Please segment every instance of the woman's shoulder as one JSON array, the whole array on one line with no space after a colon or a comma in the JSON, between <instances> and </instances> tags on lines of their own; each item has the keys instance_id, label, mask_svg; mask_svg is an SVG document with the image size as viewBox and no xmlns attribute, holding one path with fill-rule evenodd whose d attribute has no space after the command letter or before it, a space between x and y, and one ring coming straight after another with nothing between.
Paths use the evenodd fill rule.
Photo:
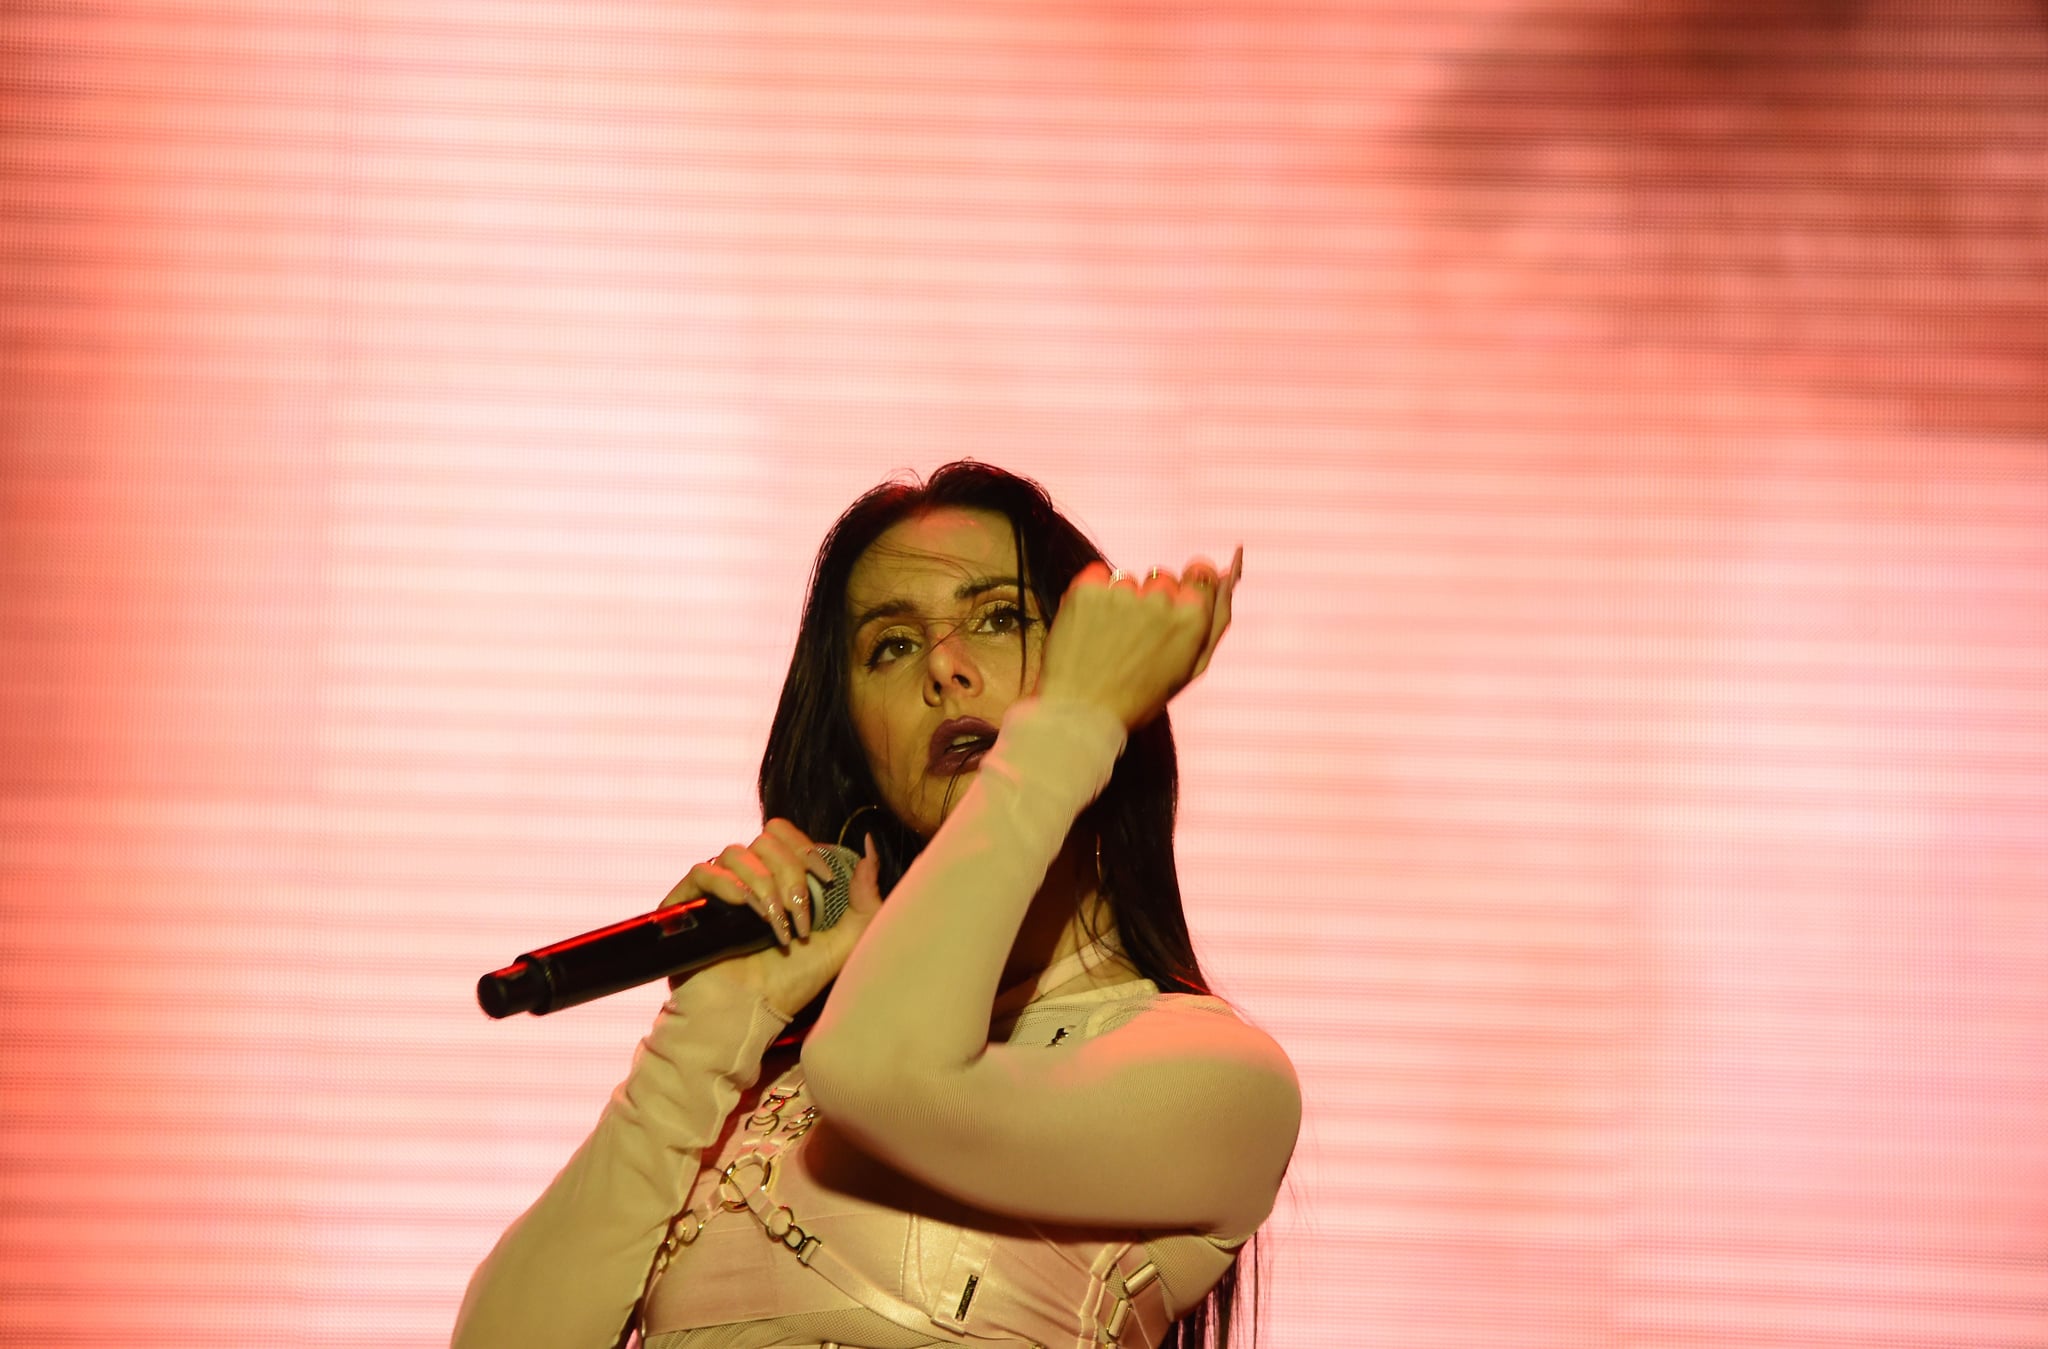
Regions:
<instances>
[{"instance_id":1,"label":"woman's shoulder","mask_svg":"<svg viewBox=\"0 0 2048 1349\"><path fill-rule=\"evenodd\" d=\"M1160 991L1152 1001L1154 1006L1172 1012L1196 1012L1223 1016L1248 1024L1234 1006L1222 998L1211 994L1202 994Z\"/></svg>"},{"instance_id":2,"label":"woman's shoulder","mask_svg":"<svg viewBox=\"0 0 2048 1349\"><path fill-rule=\"evenodd\" d=\"M1228 1022L1263 1035L1233 1004L1216 995L1162 990L1151 980L1140 980L1112 992L1121 993L1098 1012L1106 1028L1127 1024L1141 1017L1156 1019L1169 1017L1195 1024Z\"/></svg>"},{"instance_id":3,"label":"woman's shoulder","mask_svg":"<svg viewBox=\"0 0 2048 1349\"><path fill-rule=\"evenodd\" d=\"M1091 1035L1121 1034L1128 1041L1179 1057L1211 1061L1245 1079L1247 1086L1265 1085L1266 1091L1299 1100L1299 1084L1291 1061L1277 1039L1250 1021L1229 1002L1213 995L1154 990L1104 1007L1089 1030Z\"/></svg>"}]
</instances>

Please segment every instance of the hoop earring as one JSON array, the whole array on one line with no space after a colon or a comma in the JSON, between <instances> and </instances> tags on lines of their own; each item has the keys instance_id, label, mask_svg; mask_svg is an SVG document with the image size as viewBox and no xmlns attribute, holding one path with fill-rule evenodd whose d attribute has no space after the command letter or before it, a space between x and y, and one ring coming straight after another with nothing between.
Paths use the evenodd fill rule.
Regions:
<instances>
[{"instance_id":1,"label":"hoop earring","mask_svg":"<svg viewBox=\"0 0 2048 1349\"><path fill-rule=\"evenodd\" d=\"M838 834L837 843L839 847L848 847L846 840L855 822L863 815L870 812L879 812L882 808L878 805L870 803L859 807L847 817Z\"/></svg>"}]
</instances>

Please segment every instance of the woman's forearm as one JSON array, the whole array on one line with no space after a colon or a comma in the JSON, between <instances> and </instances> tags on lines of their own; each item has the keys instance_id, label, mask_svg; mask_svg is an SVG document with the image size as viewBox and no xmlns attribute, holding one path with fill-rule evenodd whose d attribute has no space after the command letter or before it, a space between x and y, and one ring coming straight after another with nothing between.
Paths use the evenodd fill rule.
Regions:
<instances>
[{"instance_id":1,"label":"woman's forearm","mask_svg":"<svg viewBox=\"0 0 2048 1349\"><path fill-rule=\"evenodd\" d=\"M618 1343L642 1295L653 1258L709 1147L740 1096L758 1077L762 1055L787 1022L750 995L725 982L702 977L687 982L673 995L637 1052L632 1070L608 1103L592 1133L535 1203L513 1223L475 1273L463 1302L453 1337L454 1349L610 1349Z\"/></svg>"},{"instance_id":2,"label":"woman's forearm","mask_svg":"<svg viewBox=\"0 0 2048 1349\"><path fill-rule=\"evenodd\" d=\"M1013 704L970 789L893 892L841 972L824 1015L805 1048L806 1079L829 1114L834 1081L856 1076L871 1087L877 1075L925 1081L970 1062L985 1049L991 1005L1025 913L1078 815L1104 788L1124 743L1124 727L1114 715L1087 703L1041 703L1031 698Z\"/></svg>"}]
</instances>

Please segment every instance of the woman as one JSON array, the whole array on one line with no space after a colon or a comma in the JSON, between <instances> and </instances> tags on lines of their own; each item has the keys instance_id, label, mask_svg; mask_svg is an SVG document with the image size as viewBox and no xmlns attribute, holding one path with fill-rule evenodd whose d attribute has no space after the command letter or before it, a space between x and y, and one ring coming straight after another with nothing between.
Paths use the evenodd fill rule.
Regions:
<instances>
[{"instance_id":1,"label":"woman","mask_svg":"<svg viewBox=\"0 0 2048 1349\"><path fill-rule=\"evenodd\" d=\"M1207 993L1185 929L1171 847L1176 769L1165 704L1205 667L1227 627L1242 554L1226 577L1199 560L1178 576L1116 574L1034 484L985 465L956 463L919 486L885 484L855 502L824 540L761 773L763 833L690 870L669 901L707 896L755 908L777 929L778 946L704 969L678 986L593 1133L473 1278L454 1336L457 1346L614 1346L638 1330L649 1349L986 1344L1197 1344L1228 1331L1237 1252L1270 1210L1299 1128L1299 1089L1284 1053ZM855 833L865 838L849 911L834 927L811 930L806 874L828 875L812 843ZM795 1062L775 1041L829 985L831 993Z\"/></svg>"}]
</instances>

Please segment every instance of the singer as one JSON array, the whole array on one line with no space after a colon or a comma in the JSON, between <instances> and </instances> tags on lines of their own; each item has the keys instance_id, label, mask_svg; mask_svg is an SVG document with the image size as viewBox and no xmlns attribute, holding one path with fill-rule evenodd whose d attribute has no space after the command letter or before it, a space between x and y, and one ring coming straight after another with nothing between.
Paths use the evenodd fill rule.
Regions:
<instances>
[{"instance_id":1,"label":"singer","mask_svg":"<svg viewBox=\"0 0 2048 1349\"><path fill-rule=\"evenodd\" d=\"M1133 576L1116 571L1032 481L966 461L941 467L923 484L886 483L856 500L822 542L760 774L762 833L691 869L668 898L751 906L777 930L776 947L724 959L679 982L591 1135L476 1271L453 1334L457 1349L613 1349L639 1336L646 1349L987 1346L1246 1344L1249 1317L1232 1318L1245 1243L1270 1213L1300 1125L1300 1090L1283 1050L1207 991L1184 918L1172 840L1178 773L1166 706L1206 668L1227 630L1243 559ZM812 930L806 870L825 874L811 847L843 838L862 844L849 912L834 927ZM823 1007L797 1052L774 1047L822 996Z\"/></svg>"}]
</instances>

